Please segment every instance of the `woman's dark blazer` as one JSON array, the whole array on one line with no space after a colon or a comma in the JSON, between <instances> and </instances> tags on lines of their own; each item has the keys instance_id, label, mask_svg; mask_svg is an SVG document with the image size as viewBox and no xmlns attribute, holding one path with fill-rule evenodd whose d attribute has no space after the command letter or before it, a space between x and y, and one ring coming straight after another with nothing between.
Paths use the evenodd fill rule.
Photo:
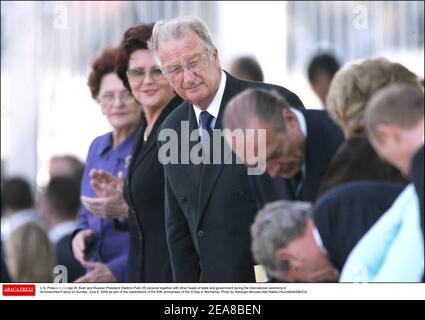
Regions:
<instances>
[{"instance_id":1,"label":"woman's dark blazer","mask_svg":"<svg viewBox=\"0 0 425 320\"><path fill-rule=\"evenodd\" d=\"M164 172L162 164L158 161L158 146L156 141L159 127L168 115L183 102L178 95L165 107L150 133L146 142L142 141L147 124L144 119L141 127L139 136L135 144L124 189L124 196L130 208L128 227L130 231L130 250L128 263L127 282L148 282L152 283L163 282L173 282L170 259L166 239L164 209Z\"/></svg>"}]
</instances>

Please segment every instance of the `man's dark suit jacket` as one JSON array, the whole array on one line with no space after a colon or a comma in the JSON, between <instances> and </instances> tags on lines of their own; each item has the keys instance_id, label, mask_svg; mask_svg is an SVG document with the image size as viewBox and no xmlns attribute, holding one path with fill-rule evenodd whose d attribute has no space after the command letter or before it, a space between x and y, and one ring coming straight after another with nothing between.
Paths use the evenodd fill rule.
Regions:
<instances>
[{"instance_id":1,"label":"man's dark suit jacket","mask_svg":"<svg viewBox=\"0 0 425 320\"><path fill-rule=\"evenodd\" d=\"M247 169L243 164L207 164L203 165L185 164L168 164L164 166L165 178L165 206L167 239L171 257L174 281L179 282L255 282L254 265L250 250L250 237L249 228L253 221L256 211L256 205L248 182ZM222 116L226 105L230 99L247 88L254 87L269 89L275 89L285 97L291 106L303 108L302 103L297 96L285 88L257 82L242 81L227 74L227 80L215 129L222 129ZM170 128L178 131L179 141L179 151L181 151L181 121L189 121L189 131L197 129L198 125L192 104L185 102L176 109L164 122L161 129ZM223 139L221 145L226 146ZM184 153L190 152L185 149Z\"/></svg>"},{"instance_id":2,"label":"man's dark suit jacket","mask_svg":"<svg viewBox=\"0 0 425 320\"><path fill-rule=\"evenodd\" d=\"M322 178L336 151L343 142L343 134L339 127L330 119L326 111L318 110L304 110L303 112L306 122L307 130L306 153L306 175L303 183L298 195L293 190L290 179L286 179L279 177L273 178L266 173L258 176L251 176L250 180L256 197L258 209L262 208L266 203L278 200L296 200L313 202L316 198Z\"/></svg>"},{"instance_id":3,"label":"man's dark suit jacket","mask_svg":"<svg viewBox=\"0 0 425 320\"><path fill-rule=\"evenodd\" d=\"M56 243L55 248L57 259L57 265L63 265L67 267L68 277L68 282L74 282L78 278L84 275L86 271L83 267L78 260L76 260L73 254L70 243L71 243L71 239L72 233L63 237Z\"/></svg>"},{"instance_id":4,"label":"man's dark suit jacket","mask_svg":"<svg viewBox=\"0 0 425 320\"><path fill-rule=\"evenodd\" d=\"M326 193L318 199L313 211L313 215L316 226L329 257L334 266L340 271L353 248L362 237L379 218L390 208L394 201L401 192L405 186L402 184L378 181L357 181L344 184L336 187Z\"/></svg>"},{"instance_id":5,"label":"man's dark suit jacket","mask_svg":"<svg viewBox=\"0 0 425 320\"><path fill-rule=\"evenodd\" d=\"M418 195L420 206L420 218L422 231L423 233L424 221L424 146L417 151L414 157L412 162L411 177Z\"/></svg>"}]
</instances>

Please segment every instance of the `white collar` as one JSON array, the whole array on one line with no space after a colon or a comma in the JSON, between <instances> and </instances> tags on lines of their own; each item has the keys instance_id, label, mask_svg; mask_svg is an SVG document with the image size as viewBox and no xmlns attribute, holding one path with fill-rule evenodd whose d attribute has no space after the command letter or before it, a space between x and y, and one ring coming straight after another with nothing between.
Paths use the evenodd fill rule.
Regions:
<instances>
[{"instance_id":1,"label":"white collar","mask_svg":"<svg viewBox=\"0 0 425 320\"><path fill-rule=\"evenodd\" d=\"M304 114L300 111L292 107L290 107L290 109L296 116L298 120L299 126L300 124L300 129L306 139L307 139L307 127L305 118ZM301 170L304 178L303 181L305 179L306 173L306 160L304 160L303 165L302 163Z\"/></svg>"},{"instance_id":2,"label":"white collar","mask_svg":"<svg viewBox=\"0 0 425 320\"><path fill-rule=\"evenodd\" d=\"M292 107L290 107L290 109L296 116L298 120L300 127L301 130L305 138L307 138L307 127L305 117L302 112Z\"/></svg>"},{"instance_id":3,"label":"white collar","mask_svg":"<svg viewBox=\"0 0 425 320\"><path fill-rule=\"evenodd\" d=\"M316 243L322 252L326 253L327 255L327 251L323 244L320 234L316 226L314 226L313 229L313 236Z\"/></svg>"},{"instance_id":4,"label":"white collar","mask_svg":"<svg viewBox=\"0 0 425 320\"><path fill-rule=\"evenodd\" d=\"M219 88L213 100L206 110L204 110L209 112L214 118L212 127L214 127L216 119L218 118L218 116L220 109L221 102L224 94L227 78L227 77L224 71L221 71L222 75L220 83ZM197 122L199 126L199 120L200 114L203 110L197 106L193 105L193 107L197 121Z\"/></svg>"},{"instance_id":5,"label":"white collar","mask_svg":"<svg viewBox=\"0 0 425 320\"><path fill-rule=\"evenodd\" d=\"M1 219L1 240L4 241L9 237L11 233L21 226L27 223L32 222L38 222L38 212L34 209L26 209L24 210L18 211L8 216Z\"/></svg>"},{"instance_id":6,"label":"white collar","mask_svg":"<svg viewBox=\"0 0 425 320\"><path fill-rule=\"evenodd\" d=\"M49 230L48 235L49 238L52 244L56 245L63 237L72 233L75 229L76 225L76 221L68 221L57 224L56 226Z\"/></svg>"}]
</instances>

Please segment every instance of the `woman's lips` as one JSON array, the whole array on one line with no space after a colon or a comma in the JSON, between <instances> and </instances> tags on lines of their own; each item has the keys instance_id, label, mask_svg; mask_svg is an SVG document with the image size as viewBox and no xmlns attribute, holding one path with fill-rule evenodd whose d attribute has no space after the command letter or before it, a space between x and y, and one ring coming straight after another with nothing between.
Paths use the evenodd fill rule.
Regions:
<instances>
[{"instance_id":1,"label":"woman's lips","mask_svg":"<svg viewBox=\"0 0 425 320\"><path fill-rule=\"evenodd\" d=\"M126 115L126 113L124 112L116 112L111 114L113 115L111 116L115 116L120 117Z\"/></svg>"},{"instance_id":2,"label":"woman's lips","mask_svg":"<svg viewBox=\"0 0 425 320\"><path fill-rule=\"evenodd\" d=\"M151 96L155 95L158 90L144 90L142 91L145 95L149 96Z\"/></svg>"}]
</instances>

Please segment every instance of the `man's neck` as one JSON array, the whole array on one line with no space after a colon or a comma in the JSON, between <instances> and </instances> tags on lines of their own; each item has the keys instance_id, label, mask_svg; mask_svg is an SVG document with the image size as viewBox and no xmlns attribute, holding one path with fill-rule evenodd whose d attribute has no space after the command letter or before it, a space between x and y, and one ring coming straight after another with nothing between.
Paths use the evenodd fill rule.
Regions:
<instances>
[{"instance_id":1,"label":"man's neck","mask_svg":"<svg viewBox=\"0 0 425 320\"><path fill-rule=\"evenodd\" d=\"M205 100L198 103L194 103L193 105L203 111L207 110L209 106L210 106L217 94L222 80L222 71L220 68L219 75L219 80L215 89L214 90L213 94L212 94L206 99Z\"/></svg>"},{"instance_id":2,"label":"man's neck","mask_svg":"<svg viewBox=\"0 0 425 320\"><path fill-rule=\"evenodd\" d=\"M407 178L410 174L411 168L411 163L415 154L424 144L424 121L421 121L421 123L407 133L407 142L409 146L407 150L406 149L404 153L406 156L405 162L402 169L401 167L400 169Z\"/></svg>"}]
</instances>

